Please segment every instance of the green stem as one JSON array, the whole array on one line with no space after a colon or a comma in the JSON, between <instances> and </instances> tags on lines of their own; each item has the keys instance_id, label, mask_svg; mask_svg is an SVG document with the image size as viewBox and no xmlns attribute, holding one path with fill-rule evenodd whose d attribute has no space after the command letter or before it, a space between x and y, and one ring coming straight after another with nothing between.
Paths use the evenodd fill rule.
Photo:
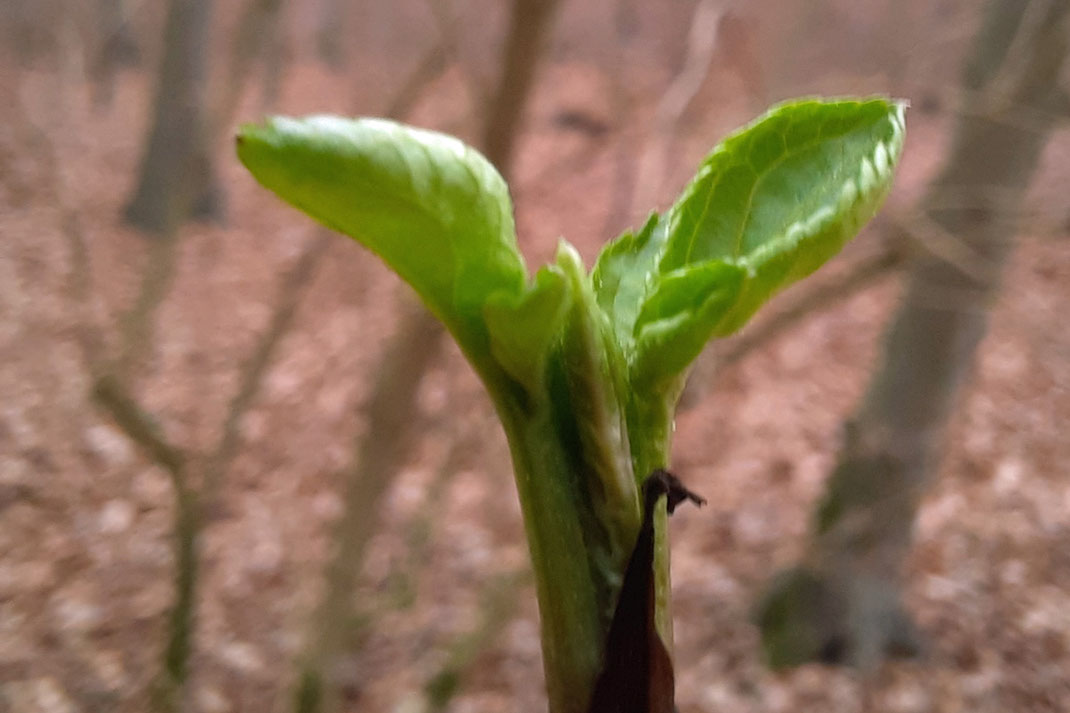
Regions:
<instances>
[{"instance_id":1,"label":"green stem","mask_svg":"<svg viewBox=\"0 0 1070 713\"><path fill-rule=\"evenodd\" d=\"M545 392L534 396L514 384L496 383L490 392L498 395L497 406L510 446L534 573L540 611L543 657L550 713L584 713L602 664L604 646L616 601L621 572L608 568L605 544L607 506L596 501L604 491L591 484L605 477L591 462L598 462L593 442L610 443L593 432L611 428L610 420L595 429L596 422L577 413L573 401L588 394L590 381L576 378L576 359L551 359ZM618 438L619 447L628 448L636 472L645 475L668 464L672 427L672 399L633 399L628 406L629 444ZM671 651L672 637L666 512L660 507L655 515L655 558L656 626L664 644ZM608 374L587 374L602 384L604 394L614 393Z\"/></svg>"},{"instance_id":2,"label":"green stem","mask_svg":"<svg viewBox=\"0 0 1070 713\"><path fill-rule=\"evenodd\" d=\"M200 514L196 495L183 484L176 484L175 541L175 601L169 614L168 637L164 655L164 668L155 681L152 695L154 709L163 713L170 713L183 709L193 643L195 621L197 576L199 567L198 540L200 529Z\"/></svg>"},{"instance_id":3,"label":"green stem","mask_svg":"<svg viewBox=\"0 0 1070 713\"><path fill-rule=\"evenodd\" d=\"M533 411L523 409L513 402L498 405L509 443L535 578L540 614L543 658L550 713L583 713L600 668L605 635L595 582L587 559L578 486L582 486L572 468L548 403L538 404Z\"/></svg>"},{"instance_id":4,"label":"green stem","mask_svg":"<svg viewBox=\"0 0 1070 713\"><path fill-rule=\"evenodd\" d=\"M673 419L675 399L664 399L657 397L643 398L641 394L636 394L629 405L628 420L628 427L634 473L640 485L651 472L658 468L668 468L674 424Z\"/></svg>"},{"instance_id":5,"label":"green stem","mask_svg":"<svg viewBox=\"0 0 1070 713\"><path fill-rule=\"evenodd\" d=\"M544 356L534 375L522 384L494 368L480 371L490 393L494 395L510 445L536 582L541 616L544 663L551 713L584 713L601 667L606 637L610 629L625 568L641 524L638 492L633 472L625 413L619 354L610 343L580 257L569 245L561 244L555 267L571 284L572 301L563 319L560 339Z\"/></svg>"},{"instance_id":6,"label":"green stem","mask_svg":"<svg viewBox=\"0 0 1070 713\"><path fill-rule=\"evenodd\" d=\"M640 482L657 468L668 469L674 425L674 406L679 389L672 389L672 398L663 398L655 395L644 398L642 392L634 394L629 405L628 424L634 471ZM673 628L671 610L670 562L668 538L668 516L665 508L659 505L654 512L655 546L654 552L655 588L655 624L657 631L670 656L673 650Z\"/></svg>"}]
</instances>

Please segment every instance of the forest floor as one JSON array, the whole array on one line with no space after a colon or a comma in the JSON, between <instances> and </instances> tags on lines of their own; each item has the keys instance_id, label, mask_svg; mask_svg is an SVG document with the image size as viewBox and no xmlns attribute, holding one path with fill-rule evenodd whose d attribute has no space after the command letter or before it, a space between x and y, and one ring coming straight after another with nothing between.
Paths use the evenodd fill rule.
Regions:
<instances>
[{"instance_id":1,"label":"forest floor","mask_svg":"<svg viewBox=\"0 0 1070 713\"><path fill-rule=\"evenodd\" d=\"M879 336L898 292L892 278L816 314L712 378L677 422L673 469L710 504L681 511L672 524L678 702L681 712L1057 713L1070 703L1070 442L1063 430L1070 421L1070 242L1064 215L1058 231L1026 226L952 431L938 484L924 502L908 574L908 604L929 641L926 659L887 667L869 677L815 666L777 675L763 669L748 611L769 575L799 556L808 517L840 442L840 426L861 394L879 352ZM73 337L78 312L67 290L70 261L49 170L39 153L26 150L26 120L48 128L92 255L93 312L106 333L135 291L148 241L117 220L135 174L144 124L144 79L126 79L109 114L91 114L79 89L67 114L52 122L44 75L23 77L24 115L0 106L0 592L0 708L19 712L146 711L172 590L170 481L87 401L88 375ZM330 246L242 432L243 449L223 484L222 506L208 525L192 681L194 709L206 713L286 711L308 616L321 591L321 573L369 378L406 296L392 275L341 237ZM543 709L536 608L507 450L479 384L454 349L425 378L415 419L424 434L391 489L357 595L350 657L341 672L350 711L418 711L423 687L451 655L466 662L450 711L492 713ZM226 226L192 226L183 232L178 274L139 390L170 437L197 450L210 447L245 357L269 316L278 280L316 229L263 191L228 157L220 165L229 211ZM570 129L555 118L573 109L610 124L610 99L589 67L551 65L521 146L514 192L523 249L536 265L565 234L590 263L604 235L620 137ZM942 155L948 119L913 110L904 166L888 211L909 205ZM690 117L669 184L677 188L707 148L751 111L737 98L709 117ZM338 79L314 67L300 67L282 104L288 112L344 110ZM458 122L447 77L412 121L443 126ZM1040 191L1066 185L1070 144L1060 135L1046 157Z\"/></svg>"}]
</instances>

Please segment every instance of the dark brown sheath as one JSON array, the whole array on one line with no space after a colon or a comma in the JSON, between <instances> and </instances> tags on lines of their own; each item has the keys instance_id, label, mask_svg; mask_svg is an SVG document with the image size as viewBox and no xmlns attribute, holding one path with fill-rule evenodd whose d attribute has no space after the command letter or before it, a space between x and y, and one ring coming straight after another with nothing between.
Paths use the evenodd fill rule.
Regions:
<instances>
[{"instance_id":1,"label":"dark brown sheath","mask_svg":"<svg viewBox=\"0 0 1070 713\"><path fill-rule=\"evenodd\" d=\"M627 566L617 605L606 640L603 669L596 683L588 713L674 713L674 673L671 659L655 628L655 593L653 564L655 540L654 523L654 508L662 495L667 496L666 507L669 514L685 499L702 506L705 500L688 490L673 474L658 468L645 481L643 487L643 520L637 540Z\"/></svg>"}]
</instances>

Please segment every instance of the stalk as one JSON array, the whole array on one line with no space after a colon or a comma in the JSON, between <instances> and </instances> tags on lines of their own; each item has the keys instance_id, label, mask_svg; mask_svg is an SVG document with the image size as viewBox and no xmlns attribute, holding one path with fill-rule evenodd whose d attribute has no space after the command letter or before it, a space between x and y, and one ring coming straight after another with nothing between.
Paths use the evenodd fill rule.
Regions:
<instances>
[{"instance_id":1,"label":"stalk","mask_svg":"<svg viewBox=\"0 0 1070 713\"><path fill-rule=\"evenodd\" d=\"M629 432L632 437L632 456L634 472L644 478L658 468L668 469L670 457L676 398L667 399L632 397L629 406ZM671 610L671 586L668 532L668 515L664 507L658 506L654 514L655 541L654 556L655 624L657 632L669 654L673 652L673 626ZM673 390L674 395L680 392L678 388Z\"/></svg>"},{"instance_id":2,"label":"stalk","mask_svg":"<svg viewBox=\"0 0 1070 713\"><path fill-rule=\"evenodd\" d=\"M578 257L570 248L561 249L556 263L572 283L573 297L560 344L548 361L541 389L524 388L498 373L483 371L489 393L496 395L496 404L510 447L538 595L545 676L550 713L585 713L603 662L604 649L620 590L622 576L640 529L639 486L654 469L668 466L675 398L626 393L622 358L599 318ZM672 632L666 511L659 507L655 515L655 557L656 627L666 649L671 650Z\"/></svg>"},{"instance_id":3,"label":"stalk","mask_svg":"<svg viewBox=\"0 0 1070 713\"><path fill-rule=\"evenodd\" d=\"M620 395L620 362L597 315L579 255L565 245L558 253L557 266L572 285L573 300L564 318L561 341L549 354L538 382L523 386L496 369L482 371L489 393L493 395L509 443L534 574L540 614L544 666L550 713L584 713L602 665L603 651L618 596L622 574L640 527L638 492L632 470L628 435Z\"/></svg>"},{"instance_id":4,"label":"stalk","mask_svg":"<svg viewBox=\"0 0 1070 713\"><path fill-rule=\"evenodd\" d=\"M547 401L526 412L513 402L498 408L509 443L535 580L539 607L544 670L550 713L584 713L589 695L599 672L606 629L601 614L606 602L599 602L586 549L578 488L582 484L572 468Z\"/></svg>"}]
</instances>

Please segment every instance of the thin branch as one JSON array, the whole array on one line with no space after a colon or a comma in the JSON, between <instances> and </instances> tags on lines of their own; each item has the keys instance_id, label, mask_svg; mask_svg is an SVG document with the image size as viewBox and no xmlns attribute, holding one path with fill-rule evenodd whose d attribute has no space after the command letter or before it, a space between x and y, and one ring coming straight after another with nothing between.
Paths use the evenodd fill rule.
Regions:
<instances>
[{"instance_id":1,"label":"thin branch","mask_svg":"<svg viewBox=\"0 0 1070 713\"><path fill-rule=\"evenodd\" d=\"M205 503L215 502L222 477L236 454L240 439L240 422L252 404L278 346L291 326L301 298L327 248L334 239L329 231L317 229L316 234L306 246L293 267L280 284L275 308L268 326L262 333L256 346L240 372L240 384L229 405L218 444L206 463L203 497Z\"/></svg>"},{"instance_id":2,"label":"thin branch","mask_svg":"<svg viewBox=\"0 0 1070 713\"><path fill-rule=\"evenodd\" d=\"M272 19L266 30L263 66L259 96L259 113L263 115L274 113L281 93L286 69L289 62L290 39L283 14L280 10Z\"/></svg>"},{"instance_id":3,"label":"thin branch","mask_svg":"<svg viewBox=\"0 0 1070 713\"><path fill-rule=\"evenodd\" d=\"M211 504L217 497L221 479L236 454L240 439L240 422L252 403L278 345L290 327L302 293L334 237L330 231L318 227L289 274L282 281L271 320L242 370L238 389L231 401L224 420L221 437L206 466L204 501ZM232 94L237 94L251 62L260 53L255 44L256 34L280 8L283 0L251 0L245 12L246 22L239 34L232 57L229 87ZM447 65L445 53L440 45L429 50L392 100L385 115L399 120L410 111L424 89L440 75ZM236 100L218 108L217 119L226 124L236 108Z\"/></svg>"},{"instance_id":4,"label":"thin branch","mask_svg":"<svg viewBox=\"0 0 1070 713\"><path fill-rule=\"evenodd\" d=\"M418 385L441 350L445 330L426 310L418 309L399 317L396 334L382 355L374 389L363 412L368 416L368 432L356 442L346 481L345 507L334 540L336 550L326 569L326 593L314 614L311 634L304 653L295 693L295 710L299 713L330 711L336 707L338 693L324 676L343 645L339 624L349 612L351 594L365 547L376 526L379 502L403 461L414 431L413 420ZM535 69L557 0L515 0L499 85L487 107L482 146L488 158L507 176L509 160L534 78Z\"/></svg>"},{"instance_id":5,"label":"thin branch","mask_svg":"<svg viewBox=\"0 0 1070 713\"><path fill-rule=\"evenodd\" d=\"M964 238L955 235L938 223L926 210L914 209L893 217L897 222L897 226L917 247L948 264L953 266L965 275L977 281L990 281L998 271L993 261L983 255Z\"/></svg>"},{"instance_id":6,"label":"thin branch","mask_svg":"<svg viewBox=\"0 0 1070 713\"><path fill-rule=\"evenodd\" d=\"M58 213L58 226L67 248L69 264L67 290L71 305L76 317L76 340L82 352L83 357L91 372L100 359L103 350L99 332L92 320L92 285L90 256L79 209L73 204L65 175L62 169L54 141L47 131L30 117L27 107L30 90L23 77L20 82L16 108L19 128L24 141L33 154L40 158L53 203ZM62 79L56 83L51 100L57 117L67 116L63 100L64 90Z\"/></svg>"},{"instance_id":7,"label":"thin branch","mask_svg":"<svg viewBox=\"0 0 1070 713\"><path fill-rule=\"evenodd\" d=\"M120 330L122 337L119 355L113 367L117 373L127 378L134 372L153 340L156 314L169 291L177 270L178 228L193 201L196 187L192 184L184 186L172 209L175 215L169 216L161 235L149 245L149 255L140 290L134 304L121 321ZM206 153L222 140L240 102L243 86L255 60L260 56L266 29L283 4L283 0L249 0L241 18L237 35L234 42L225 80L218 87L211 105L212 115L206 119L198 140Z\"/></svg>"},{"instance_id":8,"label":"thin branch","mask_svg":"<svg viewBox=\"0 0 1070 713\"><path fill-rule=\"evenodd\" d=\"M98 331L92 323L89 306L92 298L92 283L89 252L79 209L71 203L69 189L54 142L46 131L30 119L27 109L27 86L24 81L20 87L18 107L26 137L43 163L53 200L58 210L60 232L67 244L70 262L67 290L79 317L78 340L92 381L91 396L93 401L111 415L117 426L132 440L144 449L152 460L166 468L173 477L177 489L181 491L186 488L182 474L187 460L185 452L167 439L153 417L126 390L117 373L108 371L103 361L103 348ZM66 115L63 99L64 89L58 81L52 98L59 122ZM142 296L139 301L142 311L151 309L147 304L156 298L155 291L151 297ZM131 328L145 328L139 317Z\"/></svg>"},{"instance_id":9,"label":"thin branch","mask_svg":"<svg viewBox=\"0 0 1070 713\"><path fill-rule=\"evenodd\" d=\"M493 430L497 419L493 412L484 407L459 423L452 408L447 407L427 425L427 429L444 429L451 445L423 494L422 505L415 510L413 516L405 526L407 551L402 569L391 576L397 590L408 590L407 582L411 581L410 573L418 571L427 564L435 523L441 522L448 488L456 475L482 457L481 452L488 431ZM495 470L492 463L490 470Z\"/></svg>"},{"instance_id":10,"label":"thin branch","mask_svg":"<svg viewBox=\"0 0 1070 713\"><path fill-rule=\"evenodd\" d=\"M681 118L705 82L710 70L713 56L717 46L718 27L723 14L718 0L701 0L696 6L691 22L685 62L682 68L660 100L656 109L652 136L640 159L637 175L633 205L651 206L655 204L657 195L665 176L670 148Z\"/></svg>"},{"instance_id":11,"label":"thin branch","mask_svg":"<svg viewBox=\"0 0 1070 713\"><path fill-rule=\"evenodd\" d=\"M636 183L635 169L639 163L637 157L641 149L641 143L635 135L639 131L635 121L629 121L634 103L627 81L629 66L626 60L625 48L628 34L634 31L630 26L631 8L624 2L619 2L614 13L614 36L610 46L610 67L607 72L609 79L616 145L613 158L613 175L611 192L601 234L608 236L616 235L630 220L633 207L633 195Z\"/></svg>"},{"instance_id":12,"label":"thin branch","mask_svg":"<svg viewBox=\"0 0 1070 713\"><path fill-rule=\"evenodd\" d=\"M215 503L223 476L236 454L240 439L240 422L253 402L279 343L291 326L301 297L321 259L334 238L333 232L317 227L294 266L280 284L275 308L269 323L240 373L240 384L228 407L218 444L205 465L204 503ZM441 45L430 49L390 102L385 115L399 120L410 111L427 85L434 81L447 66L445 53ZM257 12L277 12L282 0L251 0L245 15L252 17ZM236 50L232 62L231 85L238 75L245 76L235 68L243 61L249 61L256 54L247 46L243 52ZM252 42L245 31L239 34L240 42ZM258 28L267 18L260 16L260 24L251 23Z\"/></svg>"},{"instance_id":13,"label":"thin branch","mask_svg":"<svg viewBox=\"0 0 1070 713\"><path fill-rule=\"evenodd\" d=\"M1048 19L1045 6L1041 3L1027 1L1023 11L1017 18L1016 26L1012 28L1004 24L1000 32L1011 31L1010 41L1001 56L994 54L983 61L999 61L980 94L973 102L963 102L964 107L974 104L973 108L985 116L996 116L1015 109L1017 104L1015 95L1020 84L1022 74L1031 70L1033 51L1032 44ZM966 81L962 88L967 91L977 88ZM1030 107L1019 107L1026 110Z\"/></svg>"},{"instance_id":14,"label":"thin branch","mask_svg":"<svg viewBox=\"0 0 1070 713\"><path fill-rule=\"evenodd\" d=\"M183 451L168 440L152 416L138 404L114 375L105 373L94 380L91 393L93 401L109 413L116 423L129 438L139 445L158 463L167 469L175 482L176 489L185 490L183 474L187 459Z\"/></svg>"},{"instance_id":15,"label":"thin branch","mask_svg":"<svg viewBox=\"0 0 1070 713\"><path fill-rule=\"evenodd\" d=\"M441 75L448 66L448 50L446 44L439 44L434 46L427 51L391 101L385 112L385 116L398 119L408 115L412 110L426 87Z\"/></svg>"},{"instance_id":16,"label":"thin branch","mask_svg":"<svg viewBox=\"0 0 1070 713\"><path fill-rule=\"evenodd\" d=\"M134 197L123 212L128 221L157 233L157 237L149 242L147 259L137 297L119 322L120 342L117 356L110 368L123 379L130 380L153 345L157 313L170 290L176 273L180 228L190 211L207 175L202 175L207 159L208 120L195 103L203 80L203 59L173 43L183 39L190 41L208 25L209 17L208 8L201 3L187 5L175 0L170 4L167 22L167 55L174 51L174 63L163 62L164 74L174 79L184 77L180 87L168 87L174 91L161 91L158 97L156 119L142 166L144 170ZM164 99L170 97L170 103L189 114L188 119L194 123L188 152L177 157L177 164L166 170L177 173L177 179L168 178L158 185L172 191L162 208L151 207L147 198L154 195L150 177L167 177L167 171L148 170L161 165L153 160L172 155L173 142L166 139L164 117L168 116ZM178 95L172 96L176 91L186 98L184 103Z\"/></svg>"},{"instance_id":17,"label":"thin branch","mask_svg":"<svg viewBox=\"0 0 1070 713\"><path fill-rule=\"evenodd\" d=\"M453 3L448 0L427 0L427 4L433 16L444 52L447 56L452 57L459 68L471 106L482 107L489 103L490 91L487 81L477 73L465 58L460 33L454 12Z\"/></svg>"},{"instance_id":18,"label":"thin branch","mask_svg":"<svg viewBox=\"0 0 1070 713\"><path fill-rule=\"evenodd\" d=\"M531 580L531 570L525 569L498 575L484 586L479 609L480 617L474 628L459 635L448 645L444 662L435 674L428 677L423 687L427 711L436 713L447 709L464 677L469 673L481 654L499 637L514 616L518 599L517 590Z\"/></svg>"},{"instance_id":19,"label":"thin branch","mask_svg":"<svg viewBox=\"0 0 1070 713\"><path fill-rule=\"evenodd\" d=\"M526 108L543 48L543 44L549 32L559 0L513 0L500 77L494 90L487 100L480 147L488 159L506 179L510 178L512 161Z\"/></svg>"},{"instance_id":20,"label":"thin branch","mask_svg":"<svg viewBox=\"0 0 1070 713\"><path fill-rule=\"evenodd\" d=\"M133 304L122 317L119 324L120 344L118 355L111 369L125 379L131 378L139 368L142 361L154 342L156 315L170 291L177 269L178 238L177 229L174 225L148 243L148 255L139 290Z\"/></svg>"},{"instance_id":21,"label":"thin branch","mask_svg":"<svg viewBox=\"0 0 1070 713\"><path fill-rule=\"evenodd\" d=\"M213 99L209 104L213 113L206 134L207 146L211 148L220 144L225 137L241 102L247 79L256 61L260 58L271 35L270 28L281 10L285 0L249 0L240 17L236 34L231 43L231 50L225 78L217 84Z\"/></svg>"},{"instance_id":22,"label":"thin branch","mask_svg":"<svg viewBox=\"0 0 1070 713\"><path fill-rule=\"evenodd\" d=\"M91 399L111 415L116 424L130 439L143 448L153 461L165 467L173 477L177 490L185 490L183 474L186 461L185 453L167 439L153 417L125 389L115 374L105 372L100 359L103 351L99 335L91 322L89 311L91 292L90 258L79 211L70 201L67 183L53 142L45 130L30 120L26 109L25 84L21 86L19 107L26 135L43 162L53 198L60 215L60 231L67 244L71 264L67 288L79 317L78 341L92 379ZM61 102L62 87L57 86L54 101Z\"/></svg>"},{"instance_id":23,"label":"thin branch","mask_svg":"<svg viewBox=\"0 0 1070 713\"><path fill-rule=\"evenodd\" d=\"M339 623L346 620L352 591L367 544L378 521L377 510L381 499L406 456L413 437L413 406L422 376L437 356L442 344L442 329L422 307L412 308L412 315L398 319L400 327L385 350L373 382L375 386L364 412L370 416L366 431L354 444L352 461L345 476L344 514L336 526L334 553L328 565L326 593L314 616L313 633L307 647L297 692L297 710L301 712L333 710L335 691L323 677L331 660L344 646Z\"/></svg>"},{"instance_id":24,"label":"thin branch","mask_svg":"<svg viewBox=\"0 0 1070 713\"><path fill-rule=\"evenodd\" d=\"M99 333L92 320L90 256L79 211L71 201L64 173L54 143L46 131L31 121L26 110L25 90L20 92L19 108L29 141L43 161L53 200L59 212L59 227L68 248L70 263L67 288L78 320L77 338L92 384L89 398L109 415L122 432L168 472L175 492L175 601L170 610L163 669L155 681L153 697L157 711L174 711L180 708L179 698L183 695L192 643L198 561L197 536L199 529L199 511L196 494L189 488L186 476L187 454L167 438L151 414L132 397L119 377L120 372L111 371L105 362ZM147 297L144 282L139 311L126 328L144 331L166 290L158 290ZM58 122L68 114L62 105L64 93L61 81L56 83L54 101ZM126 348L147 338L127 336ZM134 353L127 351L125 358L132 358Z\"/></svg>"},{"instance_id":25,"label":"thin branch","mask_svg":"<svg viewBox=\"0 0 1070 713\"><path fill-rule=\"evenodd\" d=\"M90 255L82 224L80 211L72 203L59 155L49 135L26 117L30 136L43 162L60 219L59 228L68 248L70 267L67 288L78 320L77 337L92 385L89 398L110 416L119 429L170 475L176 498L174 533L175 541L175 600L170 610L163 666L154 684L153 699L157 711L180 710L193 638L198 558L199 509L196 493L189 487L186 474L188 455L168 439L154 418L128 391L122 378L140 355L140 350L150 342L153 318L166 293L175 265L175 231L171 229L160 243L154 243L138 299L122 323L122 352L117 363L106 362L99 332L92 320ZM68 113L63 106L62 74L53 98L56 120L61 122ZM20 108L25 117L26 97L20 91Z\"/></svg>"},{"instance_id":26,"label":"thin branch","mask_svg":"<svg viewBox=\"0 0 1070 713\"><path fill-rule=\"evenodd\" d=\"M1046 125L1065 123L1070 117L1066 91L1056 88L1045 101L1030 105L998 95L994 96L988 92L969 91L960 87L952 92L951 96L957 100L956 115L967 117L981 117L1009 128L1022 128L1035 132L1042 133Z\"/></svg>"},{"instance_id":27,"label":"thin branch","mask_svg":"<svg viewBox=\"0 0 1070 713\"><path fill-rule=\"evenodd\" d=\"M201 530L201 510L198 497L191 489L184 487L185 480L176 479L176 510L174 518L175 556L174 586L175 600L169 612L167 642L164 649L163 668L154 681L152 696L156 709L164 713L178 713L189 708L185 699L189 693L186 685L195 632L196 598L200 559L198 537Z\"/></svg>"}]
</instances>

